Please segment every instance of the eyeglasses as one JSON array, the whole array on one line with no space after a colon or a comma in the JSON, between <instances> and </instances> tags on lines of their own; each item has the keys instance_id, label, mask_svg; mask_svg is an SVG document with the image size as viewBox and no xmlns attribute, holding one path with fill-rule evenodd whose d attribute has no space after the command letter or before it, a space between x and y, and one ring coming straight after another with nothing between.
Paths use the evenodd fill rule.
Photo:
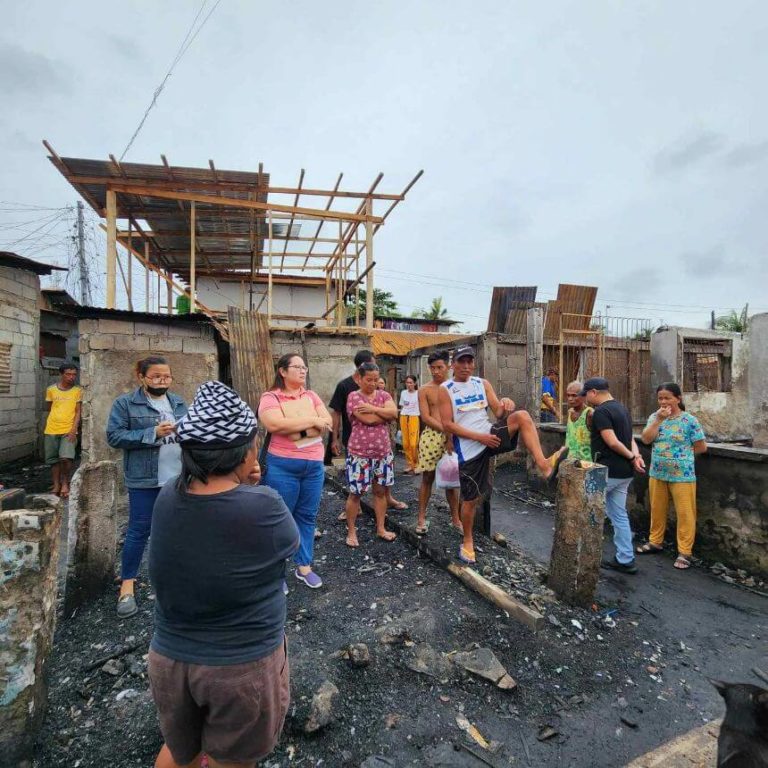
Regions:
<instances>
[{"instance_id":1,"label":"eyeglasses","mask_svg":"<svg viewBox=\"0 0 768 768\"><path fill-rule=\"evenodd\" d=\"M309 368L307 366L301 365L289 365L288 368L293 368L298 370L302 372L308 372Z\"/></svg>"},{"instance_id":2,"label":"eyeglasses","mask_svg":"<svg viewBox=\"0 0 768 768\"><path fill-rule=\"evenodd\" d=\"M173 381L173 377L169 375L170 376L166 376L144 377L147 381L154 384L158 383L162 383L169 382Z\"/></svg>"}]
</instances>

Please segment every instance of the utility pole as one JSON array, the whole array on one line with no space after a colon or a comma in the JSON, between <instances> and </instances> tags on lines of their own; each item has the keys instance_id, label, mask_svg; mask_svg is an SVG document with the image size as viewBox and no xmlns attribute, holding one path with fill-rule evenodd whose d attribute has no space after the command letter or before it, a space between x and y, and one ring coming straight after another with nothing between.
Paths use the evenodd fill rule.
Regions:
<instances>
[{"instance_id":1,"label":"utility pole","mask_svg":"<svg viewBox=\"0 0 768 768\"><path fill-rule=\"evenodd\" d=\"M87 306L91 304L90 289L84 243L84 218L83 213L84 209L83 202L79 200L77 202L77 235L78 263L80 287L80 302L83 306Z\"/></svg>"}]
</instances>

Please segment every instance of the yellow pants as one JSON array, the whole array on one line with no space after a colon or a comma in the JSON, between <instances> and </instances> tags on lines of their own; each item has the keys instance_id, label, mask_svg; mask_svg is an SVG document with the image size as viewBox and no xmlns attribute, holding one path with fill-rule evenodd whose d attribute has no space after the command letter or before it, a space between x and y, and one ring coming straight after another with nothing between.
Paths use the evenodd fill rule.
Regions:
<instances>
[{"instance_id":1,"label":"yellow pants","mask_svg":"<svg viewBox=\"0 0 768 768\"><path fill-rule=\"evenodd\" d=\"M406 459L407 467L412 470L416 468L418 463L418 451L420 420L419 416L408 416L400 415L400 428L402 436L402 441L403 449Z\"/></svg>"},{"instance_id":2,"label":"yellow pants","mask_svg":"<svg viewBox=\"0 0 768 768\"><path fill-rule=\"evenodd\" d=\"M696 524L696 482L670 482L649 478L649 497L651 510L650 543L656 546L662 546L666 528L670 496L673 502L677 518L677 545L678 553L685 556L691 556L695 538Z\"/></svg>"}]
</instances>

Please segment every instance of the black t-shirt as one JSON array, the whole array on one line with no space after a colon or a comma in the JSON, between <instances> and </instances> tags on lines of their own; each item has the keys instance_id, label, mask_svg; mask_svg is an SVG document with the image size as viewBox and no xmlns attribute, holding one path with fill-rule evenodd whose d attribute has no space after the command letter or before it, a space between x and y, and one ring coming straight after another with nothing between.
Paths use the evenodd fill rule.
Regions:
<instances>
[{"instance_id":1,"label":"black t-shirt","mask_svg":"<svg viewBox=\"0 0 768 768\"><path fill-rule=\"evenodd\" d=\"M213 666L240 664L264 657L274 651L283 640L286 615L286 600L283 590L287 559L299 548L299 534L293 518L279 494L269 487L242 485L220 494L196 495L178 491L173 481L163 487L154 506L149 558L150 579L156 594L154 634L150 647L160 654L178 661Z\"/></svg>"},{"instance_id":2,"label":"black t-shirt","mask_svg":"<svg viewBox=\"0 0 768 768\"><path fill-rule=\"evenodd\" d=\"M624 444L628 449L632 451L632 421L628 410L623 404L615 400L609 400L595 407L592 417L591 438L591 448L594 461L608 467L608 478L633 478L633 470L631 461L608 447L600 434L601 430L612 429L620 442Z\"/></svg>"},{"instance_id":3,"label":"black t-shirt","mask_svg":"<svg viewBox=\"0 0 768 768\"><path fill-rule=\"evenodd\" d=\"M360 389L352 376L350 376L340 381L337 385L329 404L329 407L336 412L340 413L342 422L342 444L346 448L351 432L351 425L347 413L346 405L349 394Z\"/></svg>"}]
</instances>

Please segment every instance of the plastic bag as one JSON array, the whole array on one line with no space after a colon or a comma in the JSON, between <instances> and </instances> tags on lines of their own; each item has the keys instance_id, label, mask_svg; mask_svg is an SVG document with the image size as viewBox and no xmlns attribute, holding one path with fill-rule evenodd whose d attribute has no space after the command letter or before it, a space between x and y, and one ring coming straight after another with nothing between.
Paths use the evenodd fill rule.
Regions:
<instances>
[{"instance_id":1,"label":"plastic bag","mask_svg":"<svg viewBox=\"0 0 768 768\"><path fill-rule=\"evenodd\" d=\"M438 462L436 468L436 482L437 488L445 489L456 488L460 487L458 458L456 453L445 453Z\"/></svg>"},{"instance_id":2,"label":"plastic bag","mask_svg":"<svg viewBox=\"0 0 768 768\"><path fill-rule=\"evenodd\" d=\"M402 437L402 433L401 430L397 430L395 438L395 444L401 446L403 445Z\"/></svg>"}]
</instances>

